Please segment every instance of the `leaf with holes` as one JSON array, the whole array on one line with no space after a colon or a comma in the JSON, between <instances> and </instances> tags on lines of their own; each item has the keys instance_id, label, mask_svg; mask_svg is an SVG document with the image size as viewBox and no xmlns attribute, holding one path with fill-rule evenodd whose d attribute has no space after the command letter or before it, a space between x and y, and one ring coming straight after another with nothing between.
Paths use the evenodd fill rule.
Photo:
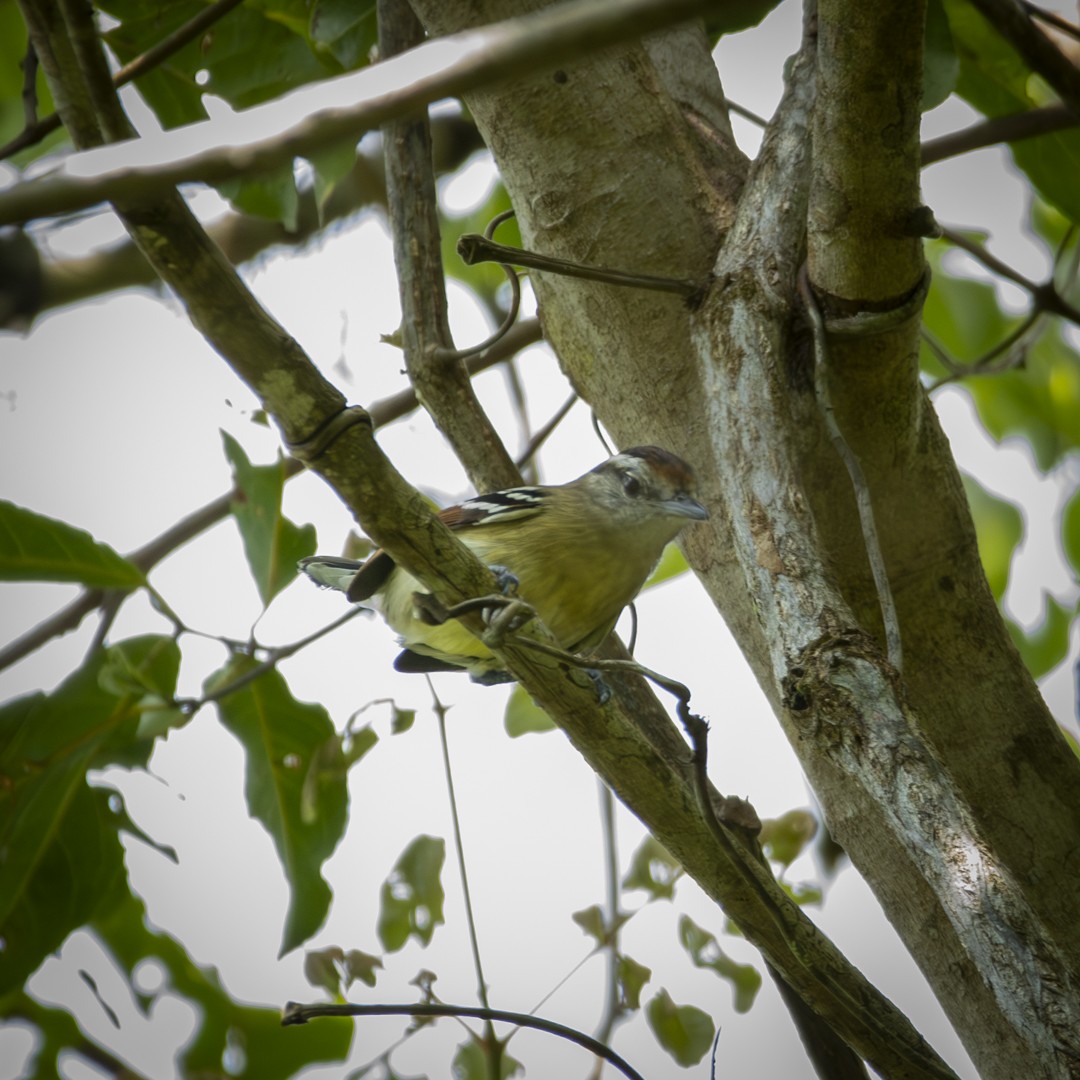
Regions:
<instances>
[{"instance_id":1,"label":"leaf with holes","mask_svg":"<svg viewBox=\"0 0 1080 1080\"><path fill-rule=\"evenodd\" d=\"M377 932L384 949L389 952L399 951L410 937L414 937L424 946L430 943L436 926L444 922L443 909L444 893L440 878L445 856L445 843L442 839L422 835L413 839L399 859L382 887Z\"/></svg>"},{"instance_id":2,"label":"leaf with holes","mask_svg":"<svg viewBox=\"0 0 1080 1080\"><path fill-rule=\"evenodd\" d=\"M323 706L296 701L281 674L272 669L216 702L222 723L243 745L246 757L245 794L250 814L262 823L272 837L290 886L290 902L279 956L285 954L309 938L325 920L332 892L319 871L339 843L347 820L346 769L332 724ZM238 657L207 681L204 690L211 692L234 683L257 665L251 658ZM317 782L311 787L312 764L318 759ZM323 760L329 746L330 759Z\"/></svg>"}]
</instances>

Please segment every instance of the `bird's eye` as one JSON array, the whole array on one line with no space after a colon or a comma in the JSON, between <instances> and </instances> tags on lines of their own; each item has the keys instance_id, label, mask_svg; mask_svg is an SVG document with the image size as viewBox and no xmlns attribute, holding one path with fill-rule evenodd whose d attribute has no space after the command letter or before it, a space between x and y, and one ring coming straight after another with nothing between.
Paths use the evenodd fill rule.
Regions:
<instances>
[{"instance_id":1,"label":"bird's eye","mask_svg":"<svg viewBox=\"0 0 1080 1080\"><path fill-rule=\"evenodd\" d=\"M641 492L641 483L636 477L630 474L624 474L622 480L625 493L632 498L639 496Z\"/></svg>"}]
</instances>

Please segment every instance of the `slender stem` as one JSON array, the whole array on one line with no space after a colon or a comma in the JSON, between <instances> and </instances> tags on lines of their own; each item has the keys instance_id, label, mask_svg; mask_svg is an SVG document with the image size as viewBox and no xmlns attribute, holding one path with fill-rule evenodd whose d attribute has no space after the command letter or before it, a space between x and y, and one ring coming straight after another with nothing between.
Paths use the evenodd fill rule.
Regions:
<instances>
[{"instance_id":1,"label":"slender stem","mask_svg":"<svg viewBox=\"0 0 1080 1080\"><path fill-rule=\"evenodd\" d=\"M614 796L610 788L598 776L597 781L600 804L604 862L606 919L609 929L608 939L604 945L607 962L607 980L603 1015L594 1036L602 1042L609 1043L615 1027L623 1017L619 991L619 962L618 939L621 914L619 906L619 869ZM598 1061L593 1075L594 1080L599 1080L601 1065Z\"/></svg>"},{"instance_id":2,"label":"slender stem","mask_svg":"<svg viewBox=\"0 0 1080 1080\"><path fill-rule=\"evenodd\" d=\"M1019 113L988 118L963 129L923 142L920 149L920 162L924 167L957 155L993 145L1018 141L1071 128L1080 125L1080 116L1065 105L1053 104Z\"/></svg>"},{"instance_id":3,"label":"slender stem","mask_svg":"<svg viewBox=\"0 0 1080 1080\"><path fill-rule=\"evenodd\" d=\"M517 265L567 276L624 286L673 293L689 301L698 297L702 289L702 283L689 280L610 269L544 255L497 243L477 234L464 234L458 240L458 251L467 266L486 261Z\"/></svg>"},{"instance_id":4,"label":"slender stem","mask_svg":"<svg viewBox=\"0 0 1080 1080\"><path fill-rule=\"evenodd\" d=\"M490 1010L487 987L482 965L463 843L463 839L452 768L449 751L446 723L446 708L441 701L429 676L425 676L433 699L433 707L437 718L441 750L451 815L453 833L473 962L478 984L477 993L483 1009ZM502 1044L496 1036L491 1018L487 1017L485 1021L485 1033L484 1050L488 1065L491 1080L500 1080L501 1072Z\"/></svg>"},{"instance_id":5,"label":"slender stem","mask_svg":"<svg viewBox=\"0 0 1080 1080\"><path fill-rule=\"evenodd\" d=\"M552 1021L522 1013L441 1003L356 1005L352 1004L329 1004L307 1005L288 1002L283 1011L282 1025L300 1024L321 1016L347 1017L376 1015L471 1017L527 1027L553 1034L583 1047L603 1058L630 1080L646 1080L643 1076L611 1048L582 1032Z\"/></svg>"},{"instance_id":6,"label":"slender stem","mask_svg":"<svg viewBox=\"0 0 1080 1080\"><path fill-rule=\"evenodd\" d=\"M888 660L897 671L903 670L903 655L899 621L877 531L869 489L859 461L843 436L836 421L828 388L828 366L827 343L824 321L809 283L805 263L799 272L798 288L811 324L814 346L814 380L815 394L827 431L849 474L854 491L865 547L876 587L885 633Z\"/></svg>"}]
</instances>

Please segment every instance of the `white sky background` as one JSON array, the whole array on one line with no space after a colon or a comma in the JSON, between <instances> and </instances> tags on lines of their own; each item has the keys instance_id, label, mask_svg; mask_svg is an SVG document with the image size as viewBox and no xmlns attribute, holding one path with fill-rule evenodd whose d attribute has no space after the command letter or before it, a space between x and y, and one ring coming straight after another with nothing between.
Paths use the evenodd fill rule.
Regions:
<instances>
[{"instance_id":1,"label":"white sky background","mask_svg":"<svg viewBox=\"0 0 1080 1080\"><path fill-rule=\"evenodd\" d=\"M175 302L133 292L44 317L27 338L0 337L0 390L11 398L0 404L0 497L84 527L122 552L137 547L231 485L218 429L233 432L256 462L270 461L280 445L276 433L249 422L256 402L186 321ZM436 676L437 690L448 705L451 747L485 968L494 1006L529 1011L590 949L569 913L603 901L600 828L593 774L559 733L508 740L501 728L506 689L474 687L458 676ZM178 867L138 842L127 843L129 874L155 925L179 937L197 962L216 965L232 995L266 1005L320 998L301 974L302 949L277 961L287 891L271 841L243 804L243 753L208 708L154 752L150 775L109 772L137 822L181 855ZM376 989L354 988L354 1001L413 1000L409 981L421 967L436 971L441 999L471 1004L475 994L433 716L424 680L393 675L394 640L381 623L361 619L281 665L296 697L324 702L338 727L365 702L386 696L421 711L413 731L391 738L384 706L369 711L383 740L351 773L349 830L324 872L336 895L327 925L307 944L381 951L375 933L379 887L406 844L420 832L447 838L447 921L426 951L411 945L387 958ZM695 704L711 722L711 773L720 791L748 796L763 817L809 803L799 767L732 641L695 582L687 577L641 599L638 657L693 686ZM297 256L270 258L244 273L260 299L353 400L367 405L402 386L400 353L378 341L400 318L388 240L379 221L366 216ZM719 936L724 919L690 882L682 883L674 904L654 904L627 925L623 951L654 970L643 999L665 986L677 1003L704 1007L721 1025L720 1075L806 1077L814 1075L769 979L749 1016L734 1016L728 984L692 967L674 936L681 912ZM1065 481L1040 479L1022 443L996 448L973 420L964 391L949 389L936 399L961 467L1025 508L1026 540L1014 567L1009 606L1028 625L1040 621L1039 590L1074 596L1054 532ZM30 983L41 998L73 1006L88 1031L119 1047L136 1069L153 1078L171 1076L173 1055L195 1022L187 1004L167 998L144 1020L90 937L77 933ZM811 915L965 1078L974 1072L929 991L854 870L846 869ZM244 639L260 611L234 525L228 521L166 560L153 581L190 626ZM1044 256L1013 226L1026 215L1025 188L995 150L927 169L924 199L948 224L991 227L996 249L1031 278L1046 277ZM783 4L760 29L721 43L718 56L726 91L737 102L768 116L779 98L782 60L797 48L800 11ZM411 481L446 503L468 493L463 473L421 414L379 432L379 442ZM342 598L298 582L279 598L257 628L260 641L274 645L298 639L343 613ZM0 676L0 697L53 686L79 663L94 631L92 620ZM352 518L320 480L306 475L287 485L286 512L294 521L317 523L321 552L338 553ZM542 452L543 479L567 481L605 457L579 404ZM600 1017L605 961L596 957L542 1008L543 1015L589 1031ZM6 585L0 610L0 640L14 637L75 595L68 587ZM534 1076L585 1075L589 1056L553 1038L522 1032L509 1047ZM552 357L537 347L521 363L533 426L541 425L569 393ZM399 1072L444 1075L461 1029L445 1020L394 1054ZM613 1046L647 1076L707 1076L707 1062L685 1074L660 1050L640 1017L618 1029ZM184 637L181 694L198 694L197 681L225 659L221 646ZM354 1040L354 1066L396 1039L403 1021L364 1019ZM452 286L453 330L459 345L479 340L490 331L462 290ZM1044 691L1058 719L1075 726L1071 659L1045 680ZM501 372L477 379L480 396L503 433L516 430ZM141 600L125 605L111 638L168 628ZM30 1041L24 1031L0 1028L0 1080L16 1074ZM124 1025L118 1038L75 972L88 969ZM953 129L971 112L954 102L927 117L926 135ZM622 865L641 839L640 825L619 807ZM71 249L105 243L99 221L70 229ZM746 942L724 936L720 942L736 959L761 963ZM791 868L791 881L817 878L808 856ZM736 134L750 153L758 132L736 119ZM341 1066L308 1073L344 1077ZM69 1077L97 1075L72 1064Z\"/></svg>"}]
</instances>

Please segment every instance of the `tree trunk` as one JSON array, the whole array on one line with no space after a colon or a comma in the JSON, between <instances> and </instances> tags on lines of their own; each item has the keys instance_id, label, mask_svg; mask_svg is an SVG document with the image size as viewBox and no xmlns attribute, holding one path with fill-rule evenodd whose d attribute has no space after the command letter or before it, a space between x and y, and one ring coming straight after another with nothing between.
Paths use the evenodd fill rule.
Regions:
<instances>
[{"instance_id":1,"label":"tree trunk","mask_svg":"<svg viewBox=\"0 0 1080 1080\"><path fill-rule=\"evenodd\" d=\"M623 269L716 281L697 315L669 296L534 273L544 327L569 377L621 445L656 441L698 465L713 521L688 540L688 556L755 671L810 779L832 830L871 885L986 1077L1080 1075L1078 909L1080 772L1010 641L985 581L959 476L917 372L917 318L902 318L884 333L830 338L828 383L840 428L866 473L905 648L902 678L885 662L881 615L850 483L816 406L811 351L794 285L809 239L811 274L832 325L918 301L922 256L907 219L916 220L919 19L907 11L860 17L858 54L843 52L848 3L822 8L821 46L811 18L806 48L751 176L732 140L704 33L691 25L529 80L469 95L467 103L491 148L517 211L526 246L547 254ZM433 35L451 32L541 7L504 0L474 3L416 0L414 6ZM870 208L861 222L839 212L841 195ZM879 199L884 176L900 197ZM877 238L876 258L865 259L868 235ZM880 169L852 167L860 154ZM864 139L851 135L854 110Z\"/></svg>"}]
</instances>

